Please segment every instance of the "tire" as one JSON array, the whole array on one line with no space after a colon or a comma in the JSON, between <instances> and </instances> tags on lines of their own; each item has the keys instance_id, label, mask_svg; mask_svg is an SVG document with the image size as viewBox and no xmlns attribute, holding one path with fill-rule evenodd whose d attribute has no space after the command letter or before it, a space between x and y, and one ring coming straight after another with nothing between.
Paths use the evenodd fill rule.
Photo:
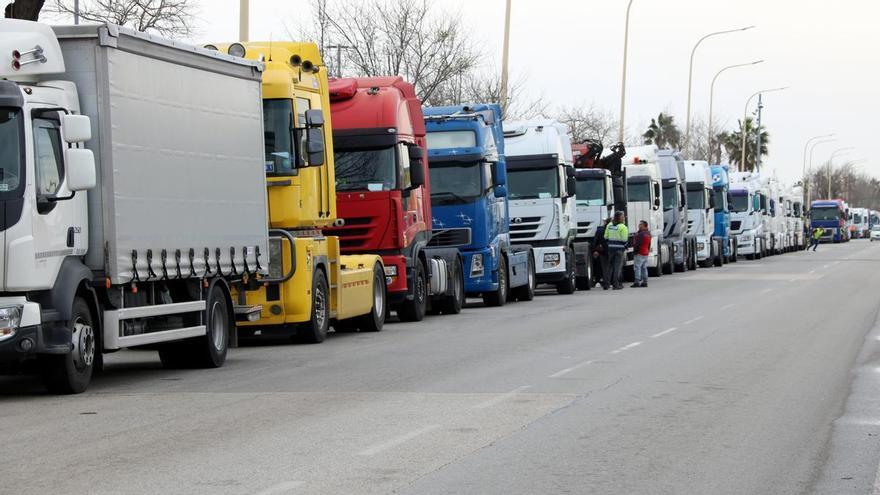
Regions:
<instances>
[{"instance_id":1,"label":"tire","mask_svg":"<svg viewBox=\"0 0 880 495\"><path fill-rule=\"evenodd\" d=\"M667 251L668 255L667 262L663 264L663 275L669 275L673 274L675 270L674 265L674 247L670 242L667 246Z\"/></svg>"},{"instance_id":2,"label":"tire","mask_svg":"<svg viewBox=\"0 0 880 495\"><path fill-rule=\"evenodd\" d=\"M503 254L499 257L497 270L498 282L498 290L491 292L483 293L482 298L486 306L495 307L499 307L504 306L507 302L509 290L509 285L506 258Z\"/></svg>"},{"instance_id":3,"label":"tire","mask_svg":"<svg viewBox=\"0 0 880 495\"><path fill-rule=\"evenodd\" d=\"M399 307L397 311L400 321L415 322L423 320L425 316L427 308L427 279L425 267L421 260L417 259L415 265L415 272L413 278L413 299L404 301Z\"/></svg>"},{"instance_id":4,"label":"tire","mask_svg":"<svg viewBox=\"0 0 880 495\"><path fill-rule=\"evenodd\" d=\"M731 256L729 260L730 263L736 263L738 260L738 248L736 243L732 241L732 252Z\"/></svg>"},{"instance_id":5,"label":"tire","mask_svg":"<svg viewBox=\"0 0 880 495\"><path fill-rule=\"evenodd\" d=\"M330 321L330 300L329 287L325 273L319 269L314 272L313 278L311 319L298 328L296 338L303 343L321 343L325 340L329 329Z\"/></svg>"},{"instance_id":6,"label":"tire","mask_svg":"<svg viewBox=\"0 0 880 495\"><path fill-rule=\"evenodd\" d=\"M658 248L659 252L656 256L657 260L656 260L654 268L648 268L649 277L661 277L663 273L662 260L662 250Z\"/></svg>"},{"instance_id":7,"label":"tire","mask_svg":"<svg viewBox=\"0 0 880 495\"><path fill-rule=\"evenodd\" d=\"M562 295L569 295L574 293L577 288L577 279L576 266L574 258L574 252L573 248L566 248L565 252L567 259L566 267L567 271L567 275L565 280L556 284L557 292Z\"/></svg>"},{"instance_id":8,"label":"tire","mask_svg":"<svg viewBox=\"0 0 880 495\"><path fill-rule=\"evenodd\" d=\"M451 281L453 285L452 290L452 295L447 297L439 304L439 308L442 313L447 315L454 314L460 314L465 301L463 270L461 263L457 261L454 266L453 272L453 276Z\"/></svg>"},{"instance_id":9,"label":"tire","mask_svg":"<svg viewBox=\"0 0 880 495\"><path fill-rule=\"evenodd\" d=\"M674 264L674 257L673 255L674 271L680 273L688 271L689 266L690 254L689 243L685 241L686 242L682 242L682 248L684 251L682 255L682 264Z\"/></svg>"},{"instance_id":10,"label":"tire","mask_svg":"<svg viewBox=\"0 0 880 495\"><path fill-rule=\"evenodd\" d=\"M83 298L77 297L73 300L71 317L66 324L72 333L72 341L74 348L70 353L62 355L39 355L39 367L43 384L50 393L57 394L75 394L82 393L87 389L94 371L97 358L98 349L93 317L90 308Z\"/></svg>"},{"instance_id":11,"label":"tire","mask_svg":"<svg viewBox=\"0 0 880 495\"><path fill-rule=\"evenodd\" d=\"M193 356L195 366L203 368L218 368L224 365L228 350L229 333L234 330L230 316L230 310L227 298L225 293L219 284L213 284L207 299L207 304L205 312L205 319L207 330L206 335L193 340L189 343L193 346Z\"/></svg>"},{"instance_id":12,"label":"tire","mask_svg":"<svg viewBox=\"0 0 880 495\"><path fill-rule=\"evenodd\" d=\"M527 265L528 274L528 280L526 285L517 288L513 291L515 296L518 301L531 301L535 298L536 281L535 266L533 256L529 253Z\"/></svg>"},{"instance_id":13,"label":"tire","mask_svg":"<svg viewBox=\"0 0 880 495\"><path fill-rule=\"evenodd\" d=\"M355 318L355 324L362 332L378 332L382 330L384 325L386 313L386 301L385 280L384 271L381 265L377 263L374 268L373 283L373 304L370 312L364 315Z\"/></svg>"}]
</instances>

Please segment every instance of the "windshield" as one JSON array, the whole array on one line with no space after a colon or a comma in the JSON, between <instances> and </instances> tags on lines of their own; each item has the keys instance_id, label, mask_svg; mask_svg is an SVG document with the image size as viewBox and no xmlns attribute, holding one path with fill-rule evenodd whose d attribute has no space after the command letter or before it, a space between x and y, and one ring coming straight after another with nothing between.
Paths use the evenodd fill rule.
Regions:
<instances>
[{"instance_id":1,"label":"windshield","mask_svg":"<svg viewBox=\"0 0 880 495\"><path fill-rule=\"evenodd\" d=\"M669 210L673 209L677 207L677 200L676 185L663 187L662 195L663 193L663 210Z\"/></svg>"},{"instance_id":2,"label":"windshield","mask_svg":"<svg viewBox=\"0 0 880 495\"><path fill-rule=\"evenodd\" d=\"M357 190L376 191L387 191L395 189L397 180L396 165L396 147L389 147L380 149L335 151L335 165L336 187L337 191L353 191Z\"/></svg>"},{"instance_id":3,"label":"windshield","mask_svg":"<svg viewBox=\"0 0 880 495\"><path fill-rule=\"evenodd\" d=\"M705 197L703 188L696 190L687 190L687 201L688 209L700 210L705 208L704 201L704 197Z\"/></svg>"},{"instance_id":4,"label":"windshield","mask_svg":"<svg viewBox=\"0 0 880 495\"><path fill-rule=\"evenodd\" d=\"M631 202L650 202L650 185L648 181L641 180L637 181L628 181L627 185L628 201Z\"/></svg>"},{"instance_id":5,"label":"windshield","mask_svg":"<svg viewBox=\"0 0 880 495\"><path fill-rule=\"evenodd\" d=\"M596 178L594 179L581 179L576 182L576 200L578 203L585 204L589 206L601 206L605 204L605 180L602 178Z\"/></svg>"},{"instance_id":6,"label":"windshield","mask_svg":"<svg viewBox=\"0 0 880 495\"><path fill-rule=\"evenodd\" d=\"M730 207L732 212L744 212L748 211L749 207L749 194L742 194L732 193L732 201Z\"/></svg>"},{"instance_id":7,"label":"windshield","mask_svg":"<svg viewBox=\"0 0 880 495\"><path fill-rule=\"evenodd\" d=\"M530 169L508 170L508 179L509 199L515 199L555 198L560 197L559 192L559 187L556 168L548 168L546 169Z\"/></svg>"},{"instance_id":8,"label":"windshield","mask_svg":"<svg viewBox=\"0 0 880 495\"><path fill-rule=\"evenodd\" d=\"M432 149L465 148L471 148L476 146L476 134L472 131L465 130L463 131L434 131L427 133L427 148Z\"/></svg>"},{"instance_id":9,"label":"windshield","mask_svg":"<svg viewBox=\"0 0 880 495\"><path fill-rule=\"evenodd\" d=\"M23 189L22 174L22 119L20 109L0 108L0 198L20 196Z\"/></svg>"},{"instance_id":10,"label":"windshield","mask_svg":"<svg viewBox=\"0 0 880 495\"><path fill-rule=\"evenodd\" d=\"M836 220L840 219L841 215L840 210L836 207L815 207L811 209L811 216L812 220Z\"/></svg>"},{"instance_id":11,"label":"windshield","mask_svg":"<svg viewBox=\"0 0 880 495\"><path fill-rule=\"evenodd\" d=\"M862 223L862 216L859 214L854 214L853 217L853 222L857 224Z\"/></svg>"},{"instance_id":12,"label":"windshield","mask_svg":"<svg viewBox=\"0 0 880 495\"><path fill-rule=\"evenodd\" d=\"M723 212L728 211L726 194L726 190L722 187L715 187L714 190L716 194L715 205L714 212Z\"/></svg>"},{"instance_id":13,"label":"windshield","mask_svg":"<svg viewBox=\"0 0 880 495\"><path fill-rule=\"evenodd\" d=\"M429 167L432 205L438 205L461 204L471 202L480 196L483 189L481 174L481 162L460 163L456 162L438 165L432 163Z\"/></svg>"}]
</instances>

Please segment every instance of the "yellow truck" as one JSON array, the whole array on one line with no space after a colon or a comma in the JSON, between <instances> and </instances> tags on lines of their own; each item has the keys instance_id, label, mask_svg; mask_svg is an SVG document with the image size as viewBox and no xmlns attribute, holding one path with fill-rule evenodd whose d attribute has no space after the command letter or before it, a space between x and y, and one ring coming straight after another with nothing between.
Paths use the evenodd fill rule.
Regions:
<instances>
[{"instance_id":1,"label":"yellow truck","mask_svg":"<svg viewBox=\"0 0 880 495\"><path fill-rule=\"evenodd\" d=\"M205 46L233 56L265 63L262 80L263 118L270 232L268 277L255 281L261 288L237 294L239 305L262 306L258 318L253 314L238 323L241 332L252 333L257 330L291 329L301 341L316 343L324 341L330 325L344 330L381 331L386 315L385 275L381 257L376 255L340 255L339 237L323 235L320 229L341 223L337 219L332 136L327 75L317 46L312 43L278 42L250 42Z\"/></svg>"}]
</instances>

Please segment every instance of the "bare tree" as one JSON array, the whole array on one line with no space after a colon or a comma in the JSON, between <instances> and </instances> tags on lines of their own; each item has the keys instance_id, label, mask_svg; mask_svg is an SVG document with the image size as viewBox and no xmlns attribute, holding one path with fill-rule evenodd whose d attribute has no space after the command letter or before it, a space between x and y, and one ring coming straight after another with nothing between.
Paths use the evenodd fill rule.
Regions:
<instances>
[{"instance_id":1,"label":"bare tree","mask_svg":"<svg viewBox=\"0 0 880 495\"><path fill-rule=\"evenodd\" d=\"M96 23L110 23L126 26L142 32L153 32L168 38L187 38L194 34L195 4L193 0L79 0L79 15L82 21ZM66 16L72 16L74 12L74 2L70 0L54 0L53 4L46 10Z\"/></svg>"},{"instance_id":2,"label":"bare tree","mask_svg":"<svg viewBox=\"0 0 880 495\"><path fill-rule=\"evenodd\" d=\"M843 198L853 206L875 209L880 208L880 181L868 174L858 171L853 163L846 163L836 168L828 162L824 162L808 179L807 185L813 189L811 195L814 199L825 198ZM831 182L830 196L828 196L829 186L829 177Z\"/></svg>"},{"instance_id":3,"label":"bare tree","mask_svg":"<svg viewBox=\"0 0 880 495\"><path fill-rule=\"evenodd\" d=\"M401 75L415 85L418 98L428 102L444 85L451 84L459 74L476 69L479 55L458 15L436 14L428 0L365 0L361 2L342 2L338 0L312 0L312 16L292 30L288 28L290 38L310 39L319 44L327 65L340 67L342 73L363 76ZM335 50L327 48L332 45L345 46L343 62L335 60Z\"/></svg>"},{"instance_id":4,"label":"bare tree","mask_svg":"<svg viewBox=\"0 0 880 495\"><path fill-rule=\"evenodd\" d=\"M40 12L46 0L16 0L7 4L5 8L4 15L5 18L20 19L24 20L37 21L39 17Z\"/></svg>"},{"instance_id":5,"label":"bare tree","mask_svg":"<svg viewBox=\"0 0 880 495\"><path fill-rule=\"evenodd\" d=\"M615 137L618 127L618 121L611 112L597 107L594 102L589 105L582 104L578 106L562 107L559 112L557 119L568 126L573 142L582 142L588 139L596 140L602 143L609 144Z\"/></svg>"}]
</instances>

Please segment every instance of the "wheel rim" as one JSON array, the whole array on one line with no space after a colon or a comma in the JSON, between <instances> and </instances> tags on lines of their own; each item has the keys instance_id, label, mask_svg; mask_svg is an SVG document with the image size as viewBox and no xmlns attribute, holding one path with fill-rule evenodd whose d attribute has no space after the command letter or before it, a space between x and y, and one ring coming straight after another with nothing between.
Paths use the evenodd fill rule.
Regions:
<instances>
[{"instance_id":1,"label":"wheel rim","mask_svg":"<svg viewBox=\"0 0 880 495\"><path fill-rule=\"evenodd\" d=\"M314 298L315 320L319 328L324 328L326 317L325 311L326 307L326 297L323 288L319 286L316 290Z\"/></svg>"},{"instance_id":2,"label":"wheel rim","mask_svg":"<svg viewBox=\"0 0 880 495\"><path fill-rule=\"evenodd\" d=\"M95 342L94 331L91 325L88 325L81 316L77 316L74 321L73 330L73 336L72 340L74 348L72 353L74 365L77 370L82 371L92 365L94 361L95 347Z\"/></svg>"},{"instance_id":3,"label":"wheel rim","mask_svg":"<svg viewBox=\"0 0 880 495\"><path fill-rule=\"evenodd\" d=\"M426 298L425 291L425 277L423 271L418 278L416 285L416 292L415 297L417 297L417 301L420 305Z\"/></svg>"},{"instance_id":4,"label":"wheel rim","mask_svg":"<svg viewBox=\"0 0 880 495\"><path fill-rule=\"evenodd\" d=\"M376 277L374 281L374 301L373 305L375 314L380 315L384 314L385 310L384 305L383 289L382 284L385 282L380 277Z\"/></svg>"},{"instance_id":5,"label":"wheel rim","mask_svg":"<svg viewBox=\"0 0 880 495\"><path fill-rule=\"evenodd\" d=\"M533 291L535 287L535 276L533 266L530 260L530 264L528 272L528 280L529 288L532 292Z\"/></svg>"},{"instance_id":6,"label":"wheel rim","mask_svg":"<svg viewBox=\"0 0 880 495\"><path fill-rule=\"evenodd\" d=\"M506 295L507 286L506 279L506 266L502 261L499 265L499 293L503 299Z\"/></svg>"},{"instance_id":7,"label":"wheel rim","mask_svg":"<svg viewBox=\"0 0 880 495\"><path fill-rule=\"evenodd\" d=\"M220 352L225 344L226 334L226 322L222 312L222 304L218 301L214 301L211 310L211 320L212 342L215 349Z\"/></svg>"}]
</instances>

